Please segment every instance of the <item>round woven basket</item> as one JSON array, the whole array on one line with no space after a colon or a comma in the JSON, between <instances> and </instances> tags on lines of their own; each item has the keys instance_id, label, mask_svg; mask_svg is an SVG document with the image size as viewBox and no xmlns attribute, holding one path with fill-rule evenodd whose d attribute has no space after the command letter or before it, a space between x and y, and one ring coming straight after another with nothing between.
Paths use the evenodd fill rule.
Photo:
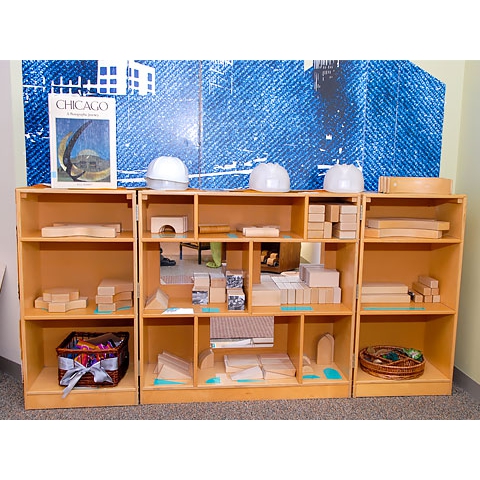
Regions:
<instances>
[{"instance_id":1,"label":"round woven basket","mask_svg":"<svg viewBox=\"0 0 480 480\"><path fill-rule=\"evenodd\" d=\"M379 345L367 347L360 351L359 356L360 367L366 372L377 377L394 380L399 380L414 379L419 377L424 373L425 365L425 359L422 354L422 360L417 360L408 356L403 350L404 347ZM394 361L385 358L382 356L391 352L397 353L399 359Z\"/></svg>"}]
</instances>

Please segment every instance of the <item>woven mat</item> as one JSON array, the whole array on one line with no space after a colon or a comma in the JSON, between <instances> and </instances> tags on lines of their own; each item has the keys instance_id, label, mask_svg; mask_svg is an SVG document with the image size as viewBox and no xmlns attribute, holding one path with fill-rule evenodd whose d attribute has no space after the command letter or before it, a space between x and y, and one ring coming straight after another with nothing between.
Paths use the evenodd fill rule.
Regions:
<instances>
[{"instance_id":1,"label":"woven mat","mask_svg":"<svg viewBox=\"0 0 480 480\"><path fill-rule=\"evenodd\" d=\"M262 316L260 317L211 317L210 322L210 334L211 338L221 339L222 338L260 338L273 337L274 323L274 316Z\"/></svg>"}]
</instances>

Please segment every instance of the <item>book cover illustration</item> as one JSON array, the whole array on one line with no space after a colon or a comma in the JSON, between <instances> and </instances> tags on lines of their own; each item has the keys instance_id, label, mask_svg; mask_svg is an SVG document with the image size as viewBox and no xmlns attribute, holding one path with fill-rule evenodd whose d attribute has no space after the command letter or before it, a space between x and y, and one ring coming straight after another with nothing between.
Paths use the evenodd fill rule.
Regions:
<instances>
[{"instance_id":1,"label":"book cover illustration","mask_svg":"<svg viewBox=\"0 0 480 480\"><path fill-rule=\"evenodd\" d=\"M117 188L116 153L116 123L115 98L91 97L85 97L74 95L49 94L50 151L51 179L52 188Z\"/></svg>"}]
</instances>

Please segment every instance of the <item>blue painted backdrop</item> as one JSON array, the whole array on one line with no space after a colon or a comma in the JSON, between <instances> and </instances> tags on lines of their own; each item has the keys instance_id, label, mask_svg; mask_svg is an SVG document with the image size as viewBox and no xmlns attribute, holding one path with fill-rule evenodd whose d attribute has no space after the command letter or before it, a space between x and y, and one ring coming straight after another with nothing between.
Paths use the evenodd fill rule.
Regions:
<instances>
[{"instance_id":1,"label":"blue painted backdrop","mask_svg":"<svg viewBox=\"0 0 480 480\"><path fill-rule=\"evenodd\" d=\"M444 84L409 61L348 61L330 62L327 70L313 69L319 65L300 61L139 61L135 64L149 67L154 73L154 93L144 94L129 89L123 94L105 94L116 98L117 122L117 165L119 186L136 187L145 186L144 176L151 160L160 155L174 155L184 161L190 173L189 187L207 189L247 188L250 171L260 162L273 162L284 166L290 174L292 190L323 189L323 177L328 168L337 162L356 165L363 170L366 190L376 191L379 175L422 176L439 176L445 91ZM102 95L87 86L99 83L99 63L95 61L26 61L22 62L28 185L50 182L48 104L48 93L61 91L59 85L74 84L64 91L86 95Z\"/></svg>"}]
</instances>

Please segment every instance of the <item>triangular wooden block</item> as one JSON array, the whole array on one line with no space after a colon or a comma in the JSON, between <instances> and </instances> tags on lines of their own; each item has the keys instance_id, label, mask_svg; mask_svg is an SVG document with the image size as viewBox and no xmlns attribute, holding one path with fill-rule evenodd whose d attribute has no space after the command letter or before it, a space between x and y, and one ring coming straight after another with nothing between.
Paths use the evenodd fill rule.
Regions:
<instances>
[{"instance_id":1,"label":"triangular wooden block","mask_svg":"<svg viewBox=\"0 0 480 480\"><path fill-rule=\"evenodd\" d=\"M160 309L164 310L164 309L168 308L169 296L159 288L156 292L147 299L145 307L146 310L151 309Z\"/></svg>"},{"instance_id":2,"label":"triangular wooden block","mask_svg":"<svg viewBox=\"0 0 480 480\"><path fill-rule=\"evenodd\" d=\"M263 379L263 372L260 366L256 366L249 368L233 373L230 374L231 379L234 380L240 380L249 379L247 380Z\"/></svg>"}]
</instances>

